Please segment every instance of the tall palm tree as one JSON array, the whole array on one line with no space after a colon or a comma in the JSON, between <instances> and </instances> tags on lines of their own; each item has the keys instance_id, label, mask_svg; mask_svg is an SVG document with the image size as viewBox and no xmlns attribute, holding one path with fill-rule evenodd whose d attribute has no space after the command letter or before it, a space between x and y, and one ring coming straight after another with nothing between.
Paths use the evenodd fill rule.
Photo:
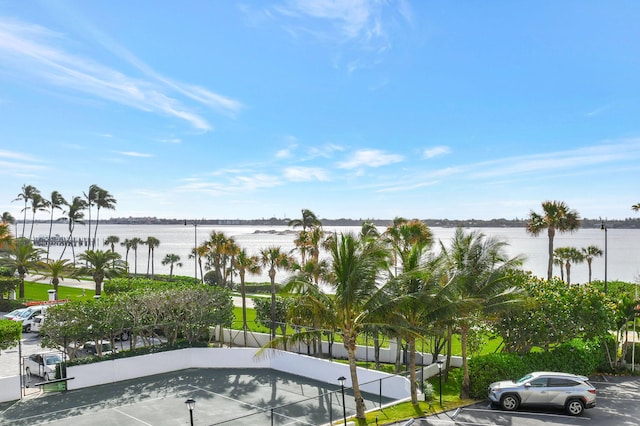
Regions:
<instances>
[{"instance_id":1,"label":"tall palm tree","mask_svg":"<svg viewBox=\"0 0 640 426\"><path fill-rule=\"evenodd\" d=\"M376 287L380 272L385 269L389 253L386 247L378 240L362 240L352 234L344 234L333 238L330 250L332 262L327 278L335 293L334 301L330 306L334 309L336 318L336 325L343 337L343 343L348 355L349 364L352 387L356 403L356 418L365 419L365 410L364 401L360 392L356 366L356 356L357 338L367 324L370 317L373 313L378 311L378 298L381 291Z\"/></svg>"},{"instance_id":2,"label":"tall palm tree","mask_svg":"<svg viewBox=\"0 0 640 426\"><path fill-rule=\"evenodd\" d=\"M259 257L249 255L245 249L240 249L234 260L234 267L238 270L240 279L240 285L242 304L242 319L244 339L244 345L247 346L247 327L246 304L246 300L245 277L247 272L254 274L260 273Z\"/></svg>"},{"instance_id":3,"label":"tall palm tree","mask_svg":"<svg viewBox=\"0 0 640 426\"><path fill-rule=\"evenodd\" d=\"M567 260L567 247L559 247L554 249L554 265L559 266L560 272L561 281L565 282L565 267Z\"/></svg>"},{"instance_id":4,"label":"tall palm tree","mask_svg":"<svg viewBox=\"0 0 640 426\"><path fill-rule=\"evenodd\" d=\"M73 239L73 234L76 224L84 224L84 209L86 209L86 204L84 200L79 196L75 196L72 200L71 204L68 205L67 217L67 221L69 232L69 238L65 241L65 245L59 259L62 259L66 250L68 244L71 244L74 264L76 259L75 254L75 245Z\"/></svg>"},{"instance_id":5,"label":"tall palm tree","mask_svg":"<svg viewBox=\"0 0 640 426\"><path fill-rule=\"evenodd\" d=\"M35 216L37 212L42 212L47 210L49 206L49 201L47 200L38 192L33 194L31 200L32 221L31 224L29 238L31 240L33 236L33 232L35 221Z\"/></svg>"},{"instance_id":6,"label":"tall palm tree","mask_svg":"<svg viewBox=\"0 0 640 426\"><path fill-rule=\"evenodd\" d=\"M129 266L128 257L130 251L132 247L131 239L125 239L120 245L125 247L125 263L127 268L127 272L128 274L130 270ZM112 251L116 252L113 250L112 250Z\"/></svg>"},{"instance_id":7,"label":"tall palm tree","mask_svg":"<svg viewBox=\"0 0 640 426\"><path fill-rule=\"evenodd\" d=\"M91 215L92 213L92 209L98 197L99 193L102 189L96 184L91 184L87 193L82 192L85 198L86 206L88 213L88 232L87 247L91 247L91 235L92 237L91 229L91 225L92 219Z\"/></svg>"},{"instance_id":8,"label":"tall palm tree","mask_svg":"<svg viewBox=\"0 0 640 426\"><path fill-rule=\"evenodd\" d=\"M638 212L636 211L640 211L640 203L636 203L638 204L635 204L631 206L632 210Z\"/></svg>"},{"instance_id":9,"label":"tall palm tree","mask_svg":"<svg viewBox=\"0 0 640 426\"><path fill-rule=\"evenodd\" d=\"M565 266L567 278L567 285L571 285L571 265L574 264L580 263L584 261L584 256L580 250L574 247L568 247L566 253L566 262Z\"/></svg>"},{"instance_id":10,"label":"tall palm tree","mask_svg":"<svg viewBox=\"0 0 640 426\"><path fill-rule=\"evenodd\" d=\"M69 259L62 259L58 260L48 259L44 262L39 262L37 266L39 273L43 276L38 280L49 278L53 286L55 293L55 298L58 299L58 288L60 281L64 281L65 278L72 277L74 276L76 271L75 266Z\"/></svg>"},{"instance_id":11,"label":"tall palm tree","mask_svg":"<svg viewBox=\"0 0 640 426\"><path fill-rule=\"evenodd\" d=\"M468 335L472 325L482 319L488 321L494 318L494 314L511 308L522 300L520 291L514 287L508 279L508 271L520 266L523 259L519 257L509 258L504 250L508 243L495 238L486 238L484 234L478 231L466 232L461 228L457 228L449 248L441 243L441 252L444 257L445 267L454 288L454 301L456 305L456 316L460 334L463 375L460 397L464 399L469 397L470 385L467 348Z\"/></svg>"},{"instance_id":12,"label":"tall palm tree","mask_svg":"<svg viewBox=\"0 0 640 426\"><path fill-rule=\"evenodd\" d=\"M260 265L268 270L268 274L270 279L271 287L271 339L274 340L276 336L276 323L275 319L276 315L276 296L275 279L277 269L288 269L294 261L278 246L271 246L260 251Z\"/></svg>"},{"instance_id":13,"label":"tall palm tree","mask_svg":"<svg viewBox=\"0 0 640 426\"><path fill-rule=\"evenodd\" d=\"M47 244L47 261L49 258L50 249L51 241L51 237L54 220L54 213L56 209L63 210L63 206L67 205L67 202L60 192L54 190L51 194L50 200L48 200L48 205L50 209L50 224L48 237Z\"/></svg>"},{"instance_id":14,"label":"tall palm tree","mask_svg":"<svg viewBox=\"0 0 640 426\"><path fill-rule=\"evenodd\" d=\"M322 278L332 289L332 294L325 293L313 283L309 274L300 274L287 284L286 291L294 290L301 293L296 305L307 312L312 312L313 318L320 318L320 322L328 329L339 332L343 338L343 343L348 355L351 384L356 404L356 418L365 419L365 407L359 385L355 355L358 337L370 325L377 324L386 309L387 295L384 288L379 288L377 284L381 272L387 270L390 253L382 240L369 238L363 239L352 234L334 235L327 240L332 261L328 271ZM290 336L271 340L269 347L276 347L283 341L303 341L316 334L315 330L298 332Z\"/></svg>"},{"instance_id":15,"label":"tall palm tree","mask_svg":"<svg viewBox=\"0 0 640 426\"><path fill-rule=\"evenodd\" d=\"M137 237L133 237L135 238L129 239L129 243L130 249L133 249L134 253L134 275L137 275L137 253L139 245L145 244L143 240Z\"/></svg>"},{"instance_id":16,"label":"tall palm tree","mask_svg":"<svg viewBox=\"0 0 640 426\"><path fill-rule=\"evenodd\" d=\"M111 251L93 250L87 250L78 256L79 260L86 262L86 265L78 270L77 274L90 274L95 282L95 296L101 296L102 284L105 278L113 278L121 276L126 273L126 264L122 260L120 254Z\"/></svg>"},{"instance_id":17,"label":"tall palm tree","mask_svg":"<svg viewBox=\"0 0 640 426\"><path fill-rule=\"evenodd\" d=\"M603 255L603 251L598 247L594 245L591 245L586 248L583 247L581 250L585 260L586 260L588 267L588 281L590 285L592 281L592 262L594 257L598 257Z\"/></svg>"},{"instance_id":18,"label":"tall palm tree","mask_svg":"<svg viewBox=\"0 0 640 426\"><path fill-rule=\"evenodd\" d=\"M152 236L148 236L142 243L148 246L148 255L147 270L146 275L149 276L149 267L151 264L151 276L154 276L154 254L155 250L160 244L160 240Z\"/></svg>"},{"instance_id":19,"label":"tall palm tree","mask_svg":"<svg viewBox=\"0 0 640 426\"><path fill-rule=\"evenodd\" d=\"M170 270L169 279L171 280L173 276L173 274L174 266L181 267L184 265L180 262L181 259L179 255L171 253L168 253L161 262L162 265L170 265Z\"/></svg>"},{"instance_id":20,"label":"tall palm tree","mask_svg":"<svg viewBox=\"0 0 640 426\"><path fill-rule=\"evenodd\" d=\"M19 288L19 298L22 299L25 297L24 290L24 284L25 276L32 271L36 271L38 265L40 260L40 256L43 254L43 250L34 247L30 241L24 238L19 238L8 247L5 258L0 258L0 264L15 270L18 273L20 281Z\"/></svg>"},{"instance_id":21,"label":"tall palm tree","mask_svg":"<svg viewBox=\"0 0 640 426\"><path fill-rule=\"evenodd\" d=\"M544 201L542 204L542 213L531 211L529 216L526 231L537 237L544 229L547 229L548 239L548 264L547 279L551 280L553 273L553 254L554 250L553 245L556 232L562 233L576 231L580 226L580 220L578 212L569 208L566 203L559 201Z\"/></svg>"},{"instance_id":22,"label":"tall palm tree","mask_svg":"<svg viewBox=\"0 0 640 426\"><path fill-rule=\"evenodd\" d=\"M24 201L24 207L21 211L24 213L23 219L23 223L21 237L24 237L25 231L26 220L26 216L28 208L28 203L32 198L34 194L39 193L39 190L35 187L31 185L22 185L22 192L18 194L17 198L12 201Z\"/></svg>"},{"instance_id":23,"label":"tall palm tree","mask_svg":"<svg viewBox=\"0 0 640 426\"><path fill-rule=\"evenodd\" d=\"M95 201L96 209L96 223L94 229L93 247L95 250L95 245L97 238L97 233L99 222L99 215L101 209L115 210L115 206L118 201L107 191L99 187Z\"/></svg>"}]
</instances>

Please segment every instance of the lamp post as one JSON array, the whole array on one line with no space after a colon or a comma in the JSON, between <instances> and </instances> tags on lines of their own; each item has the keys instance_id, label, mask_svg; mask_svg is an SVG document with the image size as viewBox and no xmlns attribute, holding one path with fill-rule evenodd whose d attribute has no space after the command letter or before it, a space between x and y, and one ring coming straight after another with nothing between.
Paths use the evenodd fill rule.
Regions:
<instances>
[{"instance_id":1,"label":"lamp post","mask_svg":"<svg viewBox=\"0 0 640 426\"><path fill-rule=\"evenodd\" d=\"M438 367L439 373L439 399L441 409L443 407L442 402L442 375L443 361L441 360L437 360L436 363Z\"/></svg>"},{"instance_id":2,"label":"lamp post","mask_svg":"<svg viewBox=\"0 0 640 426\"><path fill-rule=\"evenodd\" d=\"M194 411L196 401L192 398L188 398L185 402L186 405L189 410L190 416L190 425L192 426L194 425L193 416L193 409Z\"/></svg>"},{"instance_id":3,"label":"lamp post","mask_svg":"<svg viewBox=\"0 0 640 426\"><path fill-rule=\"evenodd\" d=\"M607 267L608 261L607 263L608 246L607 248L608 238L607 233L608 229L605 221L601 221L601 230L604 230L605 239L604 260L604 293L607 294L607 289L608 285L607 278Z\"/></svg>"},{"instance_id":4,"label":"lamp post","mask_svg":"<svg viewBox=\"0 0 640 426\"><path fill-rule=\"evenodd\" d=\"M346 416L345 395L345 383L346 379L344 376L340 376L337 380L338 380L341 386L342 399L343 411L343 415L344 425L346 426L347 424Z\"/></svg>"},{"instance_id":5,"label":"lamp post","mask_svg":"<svg viewBox=\"0 0 640 426\"><path fill-rule=\"evenodd\" d=\"M194 228L194 280L197 284L198 279L197 276L198 257L197 248L197 226L198 226L195 220L194 220L193 224ZM187 225L187 221L185 218L184 224L185 226Z\"/></svg>"}]
</instances>

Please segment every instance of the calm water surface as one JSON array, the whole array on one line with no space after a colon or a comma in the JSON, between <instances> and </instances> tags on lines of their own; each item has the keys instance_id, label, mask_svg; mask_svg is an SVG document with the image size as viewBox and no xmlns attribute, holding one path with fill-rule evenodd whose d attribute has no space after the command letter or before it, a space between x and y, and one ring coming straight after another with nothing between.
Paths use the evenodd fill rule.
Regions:
<instances>
[{"instance_id":1,"label":"calm water surface","mask_svg":"<svg viewBox=\"0 0 640 426\"><path fill-rule=\"evenodd\" d=\"M169 252L181 256L182 267L174 269L174 274L191 276L194 272L194 260L187 257L196 243L201 244L208 239L212 231L222 232L228 237L233 237L238 245L252 254L258 254L261 249L271 246L279 246L286 251L294 249L292 228L285 226L251 226L221 225L212 226L174 225L102 225L98 226L98 241L95 248L105 248L103 241L107 236L114 235L119 237L121 242L136 237L146 240L149 236L157 238L161 243L155 250L155 273L169 274L169 267L161 265L161 261ZM609 229L607 233L607 277L608 281L621 280L631 282L640 282L640 230L622 229ZM545 230L538 238L527 234L524 228L469 228L482 232L486 235L501 238L509 243L508 252L511 256L522 255L526 257L524 268L541 277L546 277L548 241ZM595 245L605 250L605 231L597 229L582 229L572 234L555 235L554 247L572 246L578 248ZM588 269L586 263L571 265L571 283L583 283L588 281ZM447 245L454 234L456 228L442 228L432 227L436 239ZM605 261L603 256L593 260L592 270L593 280L604 280ZM145 273L147 269L148 250L145 245L138 248L137 273ZM48 236L49 224L34 224L33 237ZM361 227L325 227L325 232L359 232ZM53 235L68 236L67 224L54 224ZM73 237L88 237L88 226L77 225ZM247 277L247 281L268 281L268 276L264 273L253 277ZM51 257L57 259L62 254L62 247L51 247ZM288 275L283 271L277 271L276 281L280 281ZM129 252L131 270L135 270L133 250ZM117 246L115 250L125 257L124 246ZM72 259L71 249L67 247L64 257ZM84 251L84 247L76 247L76 254ZM21 235L22 229L19 224L16 235ZM27 224L25 234L29 233L31 224ZM553 272L559 275L557 267Z\"/></svg>"}]
</instances>

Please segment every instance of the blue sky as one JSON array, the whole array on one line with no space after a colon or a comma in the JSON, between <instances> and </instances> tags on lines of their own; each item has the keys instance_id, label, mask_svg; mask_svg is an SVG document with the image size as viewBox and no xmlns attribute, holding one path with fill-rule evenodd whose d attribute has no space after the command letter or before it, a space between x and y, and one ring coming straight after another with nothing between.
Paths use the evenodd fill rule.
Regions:
<instances>
[{"instance_id":1,"label":"blue sky","mask_svg":"<svg viewBox=\"0 0 640 426\"><path fill-rule=\"evenodd\" d=\"M56 189L69 200L96 183L117 198L116 211L102 211L101 217L139 216L244 219L268 217L299 217L301 208L312 209L320 218L523 218L545 200L563 200L585 217L636 218L629 206L640 201L640 2L634 1L355 1L120 1L0 1L0 209L20 217L21 202L12 202L25 184L36 186L46 198Z\"/></svg>"}]
</instances>

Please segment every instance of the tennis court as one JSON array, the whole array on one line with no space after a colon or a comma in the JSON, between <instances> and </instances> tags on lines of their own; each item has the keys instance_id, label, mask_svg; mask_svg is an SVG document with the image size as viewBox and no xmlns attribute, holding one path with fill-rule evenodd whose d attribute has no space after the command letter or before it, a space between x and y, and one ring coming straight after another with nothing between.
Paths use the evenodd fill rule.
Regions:
<instances>
[{"instance_id":1,"label":"tennis court","mask_svg":"<svg viewBox=\"0 0 640 426\"><path fill-rule=\"evenodd\" d=\"M0 424L23 425L133 425L190 425L190 415L184 400L192 397L196 402L193 413L194 425L319 425L343 419L342 393L338 383L333 385L270 369L189 369L133 380L58 393L46 393L36 398L27 398L9 406L3 404L0 414ZM364 394L367 410L392 401L388 398ZM345 402L347 416L355 412L353 396L347 388Z\"/></svg>"}]
</instances>

